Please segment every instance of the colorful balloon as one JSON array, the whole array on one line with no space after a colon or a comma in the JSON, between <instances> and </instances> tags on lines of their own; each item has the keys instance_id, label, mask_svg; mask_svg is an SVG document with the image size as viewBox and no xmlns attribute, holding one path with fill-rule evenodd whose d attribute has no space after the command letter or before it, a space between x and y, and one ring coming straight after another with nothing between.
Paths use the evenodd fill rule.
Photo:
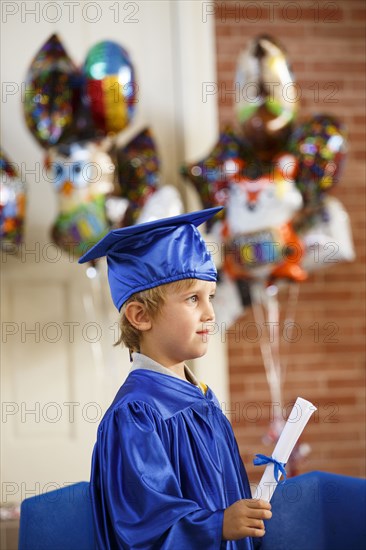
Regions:
<instances>
[{"instance_id":1,"label":"colorful balloon","mask_svg":"<svg viewBox=\"0 0 366 550\"><path fill-rule=\"evenodd\" d=\"M194 185L202 201L204 208L208 208L220 205L225 206L229 196L227 175L224 169L225 162L234 159L240 158L249 159L250 145L234 133L234 129L227 127L220 134L219 139L211 152L202 160L181 167L181 174ZM208 223L208 228L212 225Z\"/></svg>"},{"instance_id":2,"label":"colorful balloon","mask_svg":"<svg viewBox=\"0 0 366 550\"><path fill-rule=\"evenodd\" d=\"M80 76L75 65L67 54L56 34L54 34L43 45L31 63L26 78L23 105L26 123L30 131L43 148L47 148L60 142L65 132L71 126L75 113L78 92L77 87Z\"/></svg>"},{"instance_id":3,"label":"colorful balloon","mask_svg":"<svg viewBox=\"0 0 366 550\"><path fill-rule=\"evenodd\" d=\"M88 53L84 66L84 72L86 79L85 91L96 127L105 133L112 132L118 132L125 128L131 120L135 109L137 91L133 65L126 50L114 42L108 41L103 41L92 47Z\"/></svg>"},{"instance_id":4,"label":"colorful balloon","mask_svg":"<svg viewBox=\"0 0 366 550\"><path fill-rule=\"evenodd\" d=\"M58 246L74 256L80 256L84 253L107 233L109 229L106 217L104 197L98 197L90 200L87 204L81 204L71 211L59 213L52 229L52 237L54 241Z\"/></svg>"},{"instance_id":5,"label":"colorful balloon","mask_svg":"<svg viewBox=\"0 0 366 550\"><path fill-rule=\"evenodd\" d=\"M295 130L290 140L289 147L298 160L299 166L296 178L296 183L303 197L305 207L309 209L317 209L321 204L325 194L337 183L346 151L346 139L344 127L334 116L320 114L312 117Z\"/></svg>"},{"instance_id":6,"label":"colorful balloon","mask_svg":"<svg viewBox=\"0 0 366 550\"><path fill-rule=\"evenodd\" d=\"M293 218L302 207L302 196L295 184L297 161L293 154L283 153L272 159L271 163L262 162L254 157L251 148L228 128L220 137L218 143L205 159L182 168L182 173L195 185L205 207L221 205L225 207L225 220L222 224L221 238L224 249L224 269L233 280L252 279L271 280L277 278L284 278L298 281L306 279L306 273L300 266L303 253L303 247L291 224Z\"/></svg>"},{"instance_id":7,"label":"colorful balloon","mask_svg":"<svg viewBox=\"0 0 366 550\"><path fill-rule=\"evenodd\" d=\"M264 165L256 178L250 177L251 166L241 159L233 159L226 162L224 168L229 182L226 206L227 211L224 228L225 242L225 268L232 278L237 279L243 278L271 280L283 278L301 281L306 278L306 274L300 267L303 251L302 245L292 226L291 222L295 214L302 206L302 197L295 185L293 177L296 170L296 162L294 157L288 154L284 154L275 158L269 172ZM259 170L260 165L256 164L256 169Z\"/></svg>"},{"instance_id":8,"label":"colorful balloon","mask_svg":"<svg viewBox=\"0 0 366 550\"><path fill-rule=\"evenodd\" d=\"M136 223L142 209L146 202L157 189L159 182L159 175L160 163L155 143L150 130L146 127L126 145L116 150L116 165L121 194L125 198L129 201L129 208L124 221L124 225L130 225Z\"/></svg>"},{"instance_id":9,"label":"colorful balloon","mask_svg":"<svg viewBox=\"0 0 366 550\"><path fill-rule=\"evenodd\" d=\"M238 86L239 100L236 104L236 114L244 135L248 139L255 150L256 156L263 160L270 160L272 156L282 150L290 134L292 124L296 118L299 102L299 95L284 49L275 39L264 34L254 39L240 56L238 62L235 85Z\"/></svg>"},{"instance_id":10,"label":"colorful balloon","mask_svg":"<svg viewBox=\"0 0 366 550\"><path fill-rule=\"evenodd\" d=\"M96 242L111 228L119 226L126 210L126 204L118 195L119 191L115 184L114 177L115 167L112 159L108 152L109 140L99 143L89 141L62 145L50 149L47 160L48 172L48 179L53 183L58 199L58 214L52 232L53 239L60 247L68 251L72 250L77 255L81 255ZM112 213L111 206L107 204L108 198L115 199L113 212L117 212L117 216L111 218L108 214ZM122 202L117 209L116 201Z\"/></svg>"},{"instance_id":11,"label":"colorful balloon","mask_svg":"<svg viewBox=\"0 0 366 550\"><path fill-rule=\"evenodd\" d=\"M21 180L14 164L9 161L4 152L0 149L0 235L1 247L6 249L13 246L19 246L23 241L23 236L25 216L26 198L26 186Z\"/></svg>"},{"instance_id":12,"label":"colorful balloon","mask_svg":"<svg viewBox=\"0 0 366 550\"><path fill-rule=\"evenodd\" d=\"M225 162L223 168L226 180L229 184L226 203L227 211L226 220L230 234L243 233L248 233L261 230L270 227L278 227L292 220L296 212L300 210L303 204L301 194L296 187L294 179L297 165L295 156L284 153L275 158L269 166L265 164L250 162L240 159L232 159Z\"/></svg>"}]
</instances>

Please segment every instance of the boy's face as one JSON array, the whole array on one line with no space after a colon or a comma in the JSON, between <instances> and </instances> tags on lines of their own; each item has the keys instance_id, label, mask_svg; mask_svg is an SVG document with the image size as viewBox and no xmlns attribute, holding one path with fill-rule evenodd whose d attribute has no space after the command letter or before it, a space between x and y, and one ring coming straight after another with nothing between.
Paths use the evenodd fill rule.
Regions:
<instances>
[{"instance_id":1,"label":"boy's face","mask_svg":"<svg viewBox=\"0 0 366 550\"><path fill-rule=\"evenodd\" d=\"M196 280L191 287L177 291L173 288L168 290L161 311L151 321L151 329L146 332L142 333L141 352L164 366L169 367L180 364L187 360L203 356L207 350L209 333L213 331L211 324L215 319L212 303L216 288L216 283L202 280Z\"/></svg>"}]
</instances>

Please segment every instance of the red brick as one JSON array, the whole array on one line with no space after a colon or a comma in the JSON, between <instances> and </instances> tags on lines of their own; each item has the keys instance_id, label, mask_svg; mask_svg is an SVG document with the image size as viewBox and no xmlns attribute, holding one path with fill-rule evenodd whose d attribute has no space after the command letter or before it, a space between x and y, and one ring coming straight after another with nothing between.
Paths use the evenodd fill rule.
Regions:
<instances>
[{"instance_id":1,"label":"red brick","mask_svg":"<svg viewBox=\"0 0 366 550\"><path fill-rule=\"evenodd\" d=\"M351 16L353 20L358 22L361 21L365 21L366 19L366 10L364 9L358 9L356 10L352 10L351 15Z\"/></svg>"}]
</instances>

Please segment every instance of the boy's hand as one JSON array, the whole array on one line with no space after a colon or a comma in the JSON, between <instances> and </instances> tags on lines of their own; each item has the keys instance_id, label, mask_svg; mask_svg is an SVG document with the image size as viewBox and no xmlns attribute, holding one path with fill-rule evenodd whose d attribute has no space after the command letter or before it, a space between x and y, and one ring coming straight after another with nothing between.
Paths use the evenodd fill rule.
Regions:
<instances>
[{"instance_id":1,"label":"boy's hand","mask_svg":"<svg viewBox=\"0 0 366 550\"><path fill-rule=\"evenodd\" d=\"M265 533L264 524L263 520L272 518L271 504L263 500L253 499L244 499L236 502L230 506L224 511L223 530L223 538L226 540L237 540L246 537L263 537Z\"/></svg>"}]
</instances>

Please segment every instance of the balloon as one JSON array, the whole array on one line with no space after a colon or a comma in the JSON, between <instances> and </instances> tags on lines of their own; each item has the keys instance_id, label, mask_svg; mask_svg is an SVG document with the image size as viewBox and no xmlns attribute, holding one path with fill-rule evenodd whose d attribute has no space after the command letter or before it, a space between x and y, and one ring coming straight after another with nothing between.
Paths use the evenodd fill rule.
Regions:
<instances>
[{"instance_id":1,"label":"balloon","mask_svg":"<svg viewBox=\"0 0 366 550\"><path fill-rule=\"evenodd\" d=\"M70 143L87 139L96 139L111 132L117 132L125 128L131 120L134 112L136 100L136 86L133 66L125 49L111 41L100 42L89 50L82 70L78 69L68 55L58 37L54 33L38 52L30 65L26 79L26 88L23 104L27 127L43 148L47 148L60 143Z\"/></svg>"},{"instance_id":2,"label":"balloon","mask_svg":"<svg viewBox=\"0 0 366 550\"><path fill-rule=\"evenodd\" d=\"M90 196L102 195L113 192L115 188L113 179L115 167L111 157L108 153L111 141L105 140L100 142L86 141L74 142L68 145L64 144L50 149L47 157L48 179L53 185L54 189L59 195L60 205L63 210L70 210L77 204L88 200Z\"/></svg>"},{"instance_id":3,"label":"balloon","mask_svg":"<svg viewBox=\"0 0 366 550\"><path fill-rule=\"evenodd\" d=\"M227 127L220 135L217 143L211 152L203 159L198 162L182 166L181 171L182 175L192 183L196 189L202 201L204 208L208 208L220 205L225 205L228 197L228 186L227 175L224 169L225 161L235 158L248 158L249 145L235 134L231 128Z\"/></svg>"},{"instance_id":4,"label":"balloon","mask_svg":"<svg viewBox=\"0 0 366 550\"><path fill-rule=\"evenodd\" d=\"M297 185L303 196L305 207L316 208L320 206L324 195L336 184L346 151L346 143L345 130L336 117L325 115L316 115L295 130L290 140L290 149L297 158L299 163L299 167L296 179Z\"/></svg>"},{"instance_id":5,"label":"balloon","mask_svg":"<svg viewBox=\"0 0 366 550\"><path fill-rule=\"evenodd\" d=\"M222 236L224 244L224 269L233 280L250 279L272 280L278 278L283 278L301 281L306 278L306 273L300 266L303 253L303 247L291 224L292 219L302 206L302 197L295 184L297 162L294 156L287 153L283 153L274 158L271 163L264 163L253 157L245 142L234 136L229 130L221 135L218 143L210 154L203 161L184 167L183 172L195 185L201 196L205 207L216 205L225 205L225 221L222 225Z\"/></svg>"},{"instance_id":6,"label":"balloon","mask_svg":"<svg viewBox=\"0 0 366 550\"><path fill-rule=\"evenodd\" d=\"M254 164L257 172L253 173L253 164L241 159L232 159L225 162L223 169L226 174L226 178L229 183L226 203L227 211L226 219L230 234L247 233L264 229L269 226L276 227L289 222L302 207L302 199L301 194L295 185L294 176L296 168L296 160L294 156L285 153L275 158L270 166L258 163Z\"/></svg>"},{"instance_id":7,"label":"balloon","mask_svg":"<svg viewBox=\"0 0 366 550\"><path fill-rule=\"evenodd\" d=\"M131 120L134 113L136 100L136 85L134 71L129 55L125 49L112 41L103 41L92 47L88 52L84 66L84 72L86 79L85 93L89 101L91 112L96 126L105 133L112 132L117 132L125 128Z\"/></svg>"},{"instance_id":8,"label":"balloon","mask_svg":"<svg viewBox=\"0 0 366 550\"><path fill-rule=\"evenodd\" d=\"M163 218L176 216L182 214L184 210L182 202L179 193L176 188L170 185L164 185L159 189L158 189L149 197L144 205L138 218L136 223L144 223Z\"/></svg>"},{"instance_id":9,"label":"balloon","mask_svg":"<svg viewBox=\"0 0 366 550\"><path fill-rule=\"evenodd\" d=\"M142 209L149 197L156 191L159 181L159 172L160 164L155 143L150 130L146 127L126 145L116 149L116 160L118 179L120 186L121 195L129 200L129 208L124 223L128 225L136 223Z\"/></svg>"},{"instance_id":10,"label":"balloon","mask_svg":"<svg viewBox=\"0 0 366 550\"><path fill-rule=\"evenodd\" d=\"M239 57L236 76L236 84L239 90L240 98L236 105L237 116L243 133L255 149L256 157L267 160L283 148L290 134L291 125L296 117L298 109L298 91L283 48L271 36L263 35L254 39Z\"/></svg>"},{"instance_id":11,"label":"balloon","mask_svg":"<svg viewBox=\"0 0 366 550\"><path fill-rule=\"evenodd\" d=\"M305 251L303 266L308 272L312 272L321 268L331 267L336 264L343 261L353 261L355 257L350 221L347 213L340 201L333 197L326 197L324 203L322 211L318 212L310 228L301 233L301 237L304 243Z\"/></svg>"},{"instance_id":12,"label":"balloon","mask_svg":"<svg viewBox=\"0 0 366 550\"><path fill-rule=\"evenodd\" d=\"M27 75L23 105L26 123L32 134L44 148L57 144L61 139L66 129L71 125L76 107L75 103L77 98L77 82L80 78L76 67L67 54L56 34L54 34L43 45L31 63Z\"/></svg>"},{"instance_id":13,"label":"balloon","mask_svg":"<svg viewBox=\"0 0 366 550\"><path fill-rule=\"evenodd\" d=\"M251 233L239 233L227 236L224 249L225 253L224 268L231 278L235 280L244 278L252 280L272 281L279 278L297 281L302 281L307 278L307 274L300 266L303 254L303 245L290 223L276 227L272 227Z\"/></svg>"},{"instance_id":14,"label":"balloon","mask_svg":"<svg viewBox=\"0 0 366 550\"><path fill-rule=\"evenodd\" d=\"M0 228L1 246L5 249L12 246L19 246L23 241L23 237L25 214L26 192L25 184L21 180L13 164L9 160L0 147Z\"/></svg>"},{"instance_id":15,"label":"balloon","mask_svg":"<svg viewBox=\"0 0 366 550\"><path fill-rule=\"evenodd\" d=\"M81 204L75 207L75 209L67 212L61 212L58 216L52 229L52 237L55 243L63 249L74 255L80 256L104 236L108 231L108 225L105 210L105 203L103 197L97 197L92 199L86 204Z\"/></svg>"},{"instance_id":16,"label":"balloon","mask_svg":"<svg viewBox=\"0 0 366 550\"><path fill-rule=\"evenodd\" d=\"M120 226L127 207L124 200L118 196L119 190L115 185L114 178L115 166L107 150L110 145L109 139L99 143L88 141L63 145L50 149L47 161L48 171L48 178L52 182L57 193L59 212L52 231L53 238L60 247L66 250L72 249L77 255L81 255L96 242L111 228ZM115 200L114 205L107 205L108 198ZM121 203L118 209L117 202Z\"/></svg>"}]
</instances>

